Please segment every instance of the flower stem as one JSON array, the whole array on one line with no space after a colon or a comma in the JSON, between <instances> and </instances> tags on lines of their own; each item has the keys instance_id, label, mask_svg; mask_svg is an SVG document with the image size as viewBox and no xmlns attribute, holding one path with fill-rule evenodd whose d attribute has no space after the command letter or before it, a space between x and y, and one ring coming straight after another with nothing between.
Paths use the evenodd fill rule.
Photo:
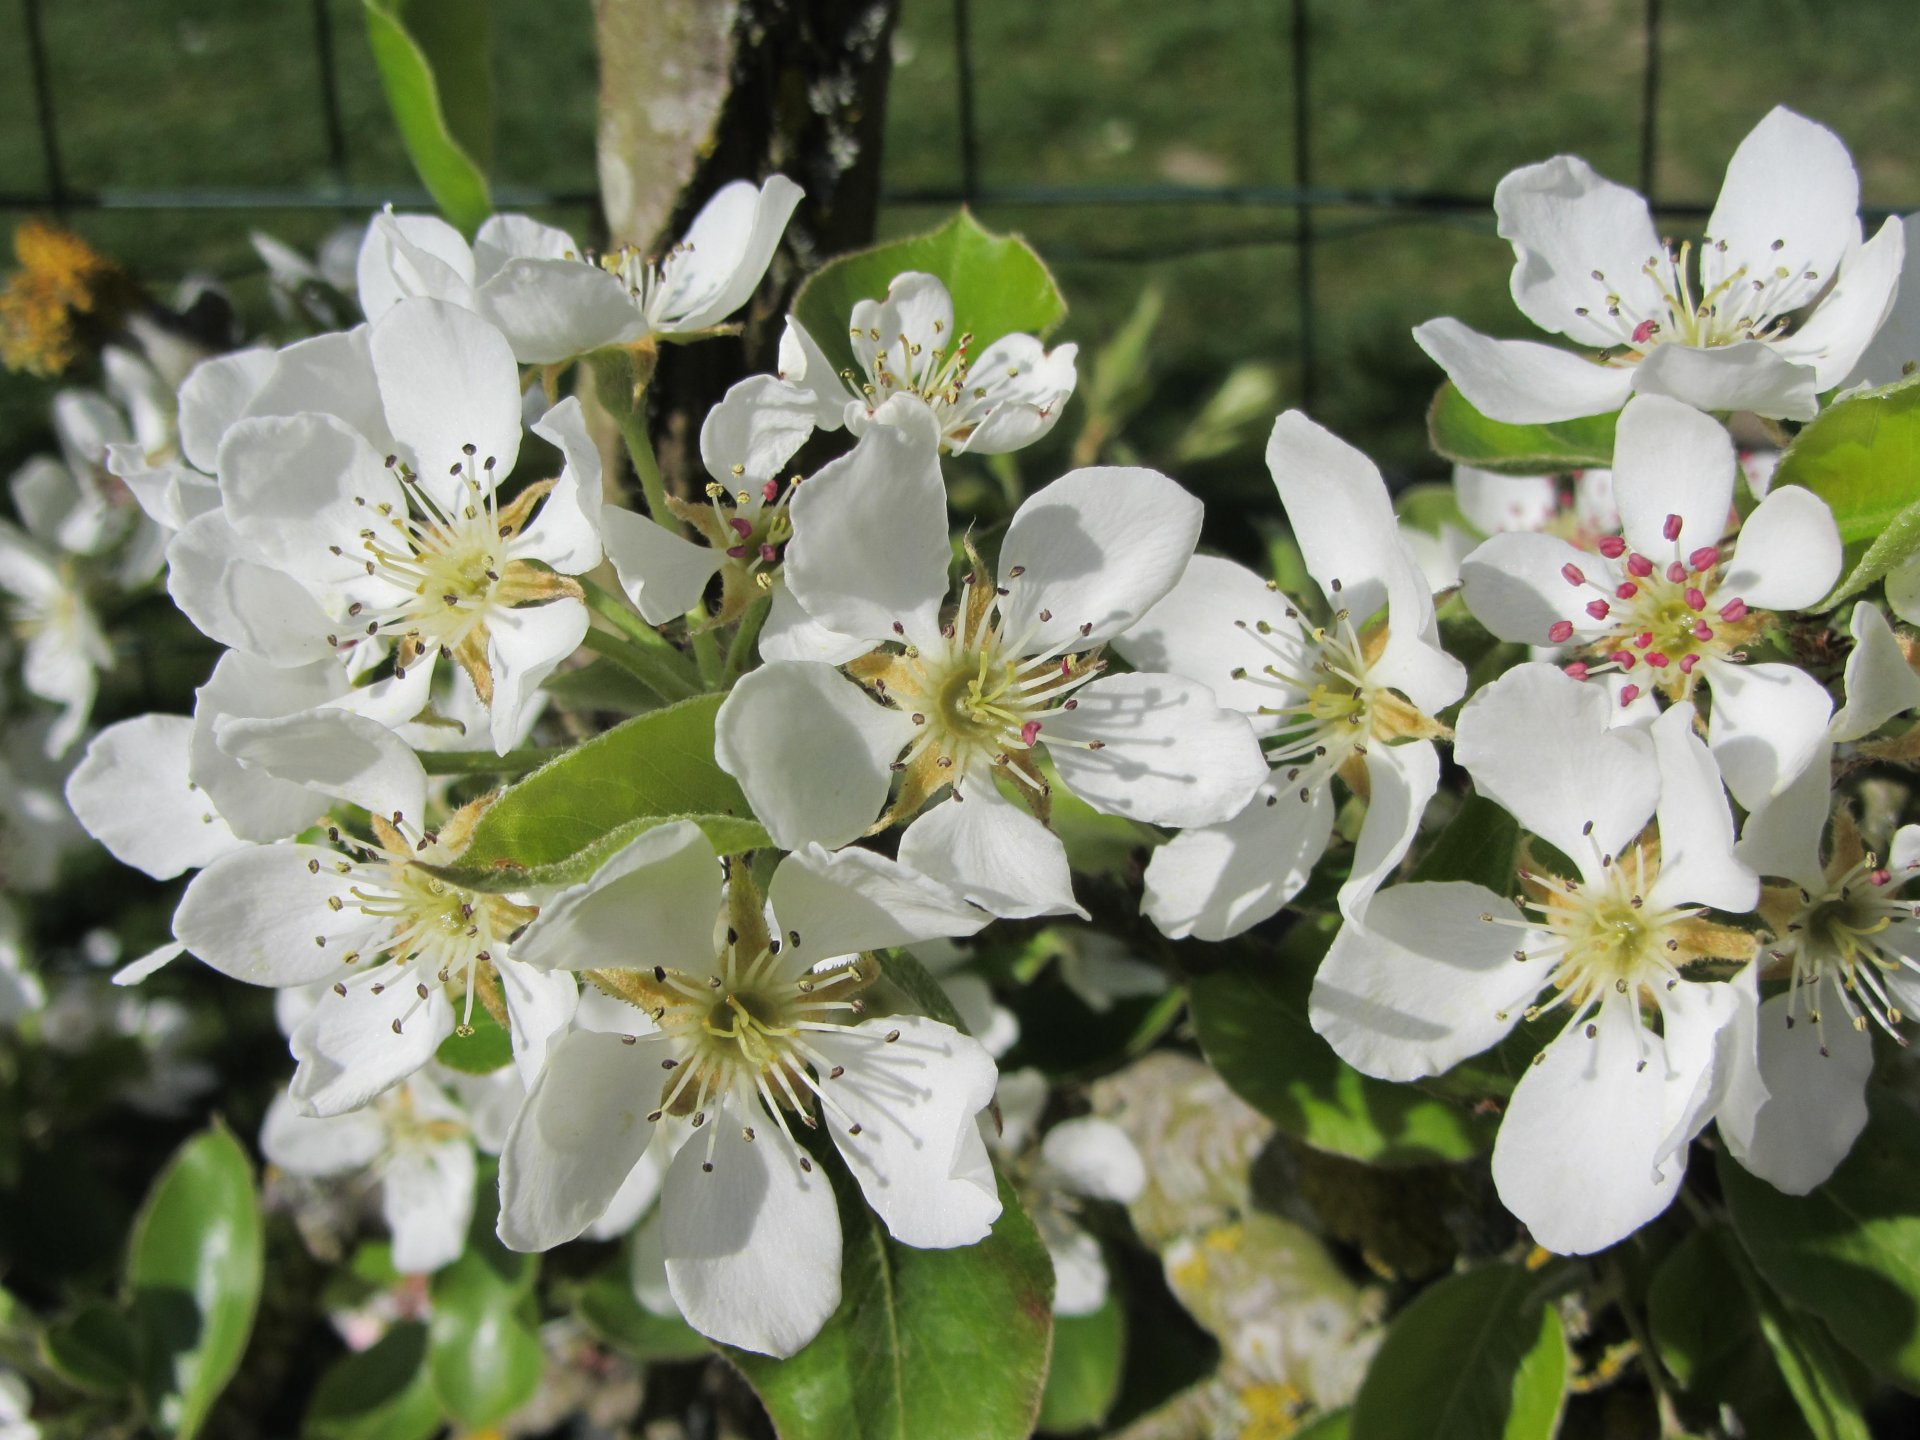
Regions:
<instances>
[{"instance_id":1,"label":"flower stem","mask_svg":"<svg viewBox=\"0 0 1920 1440\"><path fill-rule=\"evenodd\" d=\"M719 688L722 683L722 661L717 639L709 624L710 618L703 603L694 607L687 613L686 620L694 657L702 683L709 690Z\"/></svg>"},{"instance_id":2,"label":"flower stem","mask_svg":"<svg viewBox=\"0 0 1920 1440\"><path fill-rule=\"evenodd\" d=\"M770 609L770 596L762 595L751 602L741 617L727 653L723 681L728 686L744 672L751 660L754 647Z\"/></svg>"},{"instance_id":3,"label":"flower stem","mask_svg":"<svg viewBox=\"0 0 1920 1440\"><path fill-rule=\"evenodd\" d=\"M590 609L616 629L618 634L589 627L583 644L629 672L665 701L672 702L700 693L702 685L678 650L625 606L623 601L593 581L582 578L582 592Z\"/></svg>"},{"instance_id":4,"label":"flower stem","mask_svg":"<svg viewBox=\"0 0 1920 1440\"><path fill-rule=\"evenodd\" d=\"M565 748L543 747L522 747L501 756L489 751L431 751L417 752L423 768L428 775L451 775L519 773L535 769L566 753Z\"/></svg>"}]
</instances>

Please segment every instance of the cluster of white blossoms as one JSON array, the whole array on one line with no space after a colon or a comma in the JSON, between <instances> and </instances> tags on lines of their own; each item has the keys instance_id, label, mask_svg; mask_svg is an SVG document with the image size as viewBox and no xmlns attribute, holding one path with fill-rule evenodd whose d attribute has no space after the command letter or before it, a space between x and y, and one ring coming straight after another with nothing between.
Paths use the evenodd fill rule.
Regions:
<instances>
[{"instance_id":1,"label":"cluster of white blossoms","mask_svg":"<svg viewBox=\"0 0 1920 1440\"><path fill-rule=\"evenodd\" d=\"M1704 1126L1758 1176L1800 1192L1824 1179L1859 1133L1874 1030L1896 1037L1920 997L1920 908L1901 888L1920 861L1920 827L1868 837L1834 786L1835 760L1920 703L1911 639L1862 602L1837 712L1810 618L1842 574L1842 540L1826 503L1801 486L1742 480L1726 412L1806 421L1833 387L1899 375L1901 226L1863 241L1853 166L1827 130L1778 110L1742 144L1700 245L1659 241L1643 201L1566 157L1514 173L1497 196L1520 309L1596 358L1429 322L1417 337L1486 416L1518 424L1619 411L1611 470L1587 472L1570 507L1554 481L1462 473L1459 527L1436 538L1404 531L1379 470L1301 412L1276 418L1264 457L1311 585L1289 594L1240 562L1201 552L1203 504L1171 478L1141 466L1080 467L1032 490L999 528L953 533L948 467L1046 438L1075 390L1075 351L1026 334L976 337L941 278L903 272L824 337L789 318L775 371L738 382L698 427L698 475L651 476L645 513L604 464L593 386L612 365L718 333L757 291L801 193L783 178L726 186L664 257L587 253L567 234L516 215L490 219L471 241L430 217L376 215L357 257L361 325L206 361L184 378L165 443L76 413L143 512L179 610L224 649L190 716L144 715L98 733L66 786L74 813L119 859L163 880L191 871L168 945L123 971L130 984L184 952L231 978L280 990L295 1070L262 1143L286 1172L377 1178L401 1268L434 1269L461 1253L481 1151L499 1154L499 1237L521 1251L631 1231L642 1294L721 1342L782 1357L803 1348L839 1306L843 1210L863 1202L901 1245L958 1248L987 1237L1003 1209L994 1153L1025 1190L1055 1262L1063 1314L1098 1308L1107 1276L1080 1209L1140 1192L1142 1162L1110 1125L1056 1122L1031 1154L1046 1088L995 1072L1016 1027L975 976L953 989L982 1034L914 1010L892 952L974 936L1000 920L1091 914L1055 806L1155 839L1132 902L1168 939L1227 943L1294 904L1340 919L1311 994L1311 1024L1358 1071L1409 1082L1501 1044L1523 1053L1491 1163L1501 1198L1543 1246L1580 1254L1617 1242L1670 1203ZM518 866L470 859L500 796L472 779L531 770L549 693L590 650L671 700L713 695L712 756L752 815L660 814ZM28 688L66 707L49 746L77 738L104 642L38 540L2 533L0 572L28 638ZM1511 881L1412 880L1448 756L1524 832ZM20 513L80 554L105 530L80 460L15 479ZM442 1063L482 1030L503 1032L513 1060L481 1085ZM1888 581L1894 615L1920 621L1920 575Z\"/></svg>"}]
</instances>

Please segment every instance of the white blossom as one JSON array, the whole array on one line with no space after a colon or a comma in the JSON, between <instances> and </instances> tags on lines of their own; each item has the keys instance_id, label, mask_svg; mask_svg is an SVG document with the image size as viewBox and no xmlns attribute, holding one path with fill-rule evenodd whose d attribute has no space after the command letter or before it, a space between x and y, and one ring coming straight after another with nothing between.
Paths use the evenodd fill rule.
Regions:
<instances>
[{"instance_id":1,"label":"white blossom","mask_svg":"<svg viewBox=\"0 0 1920 1440\"><path fill-rule=\"evenodd\" d=\"M1530 321L1595 353L1593 358L1528 341L1490 339L1447 317L1418 326L1414 337L1477 409L1495 420L1521 425L1616 411L1634 393L1669 396L1707 411L1749 410L1771 417L1806 421L1817 412L1817 395L1845 381L1890 312L1905 247L1900 222L1891 220L1866 244L1858 216L1859 180L1844 145L1831 131L1784 108L1776 108L1740 143L1701 242L1673 247L1659 236L1644 198L1596 174L1583 160L1565 155L1511 172L1495 190L1499 232L1515 246L1512 296Z\"/></svg>"}]
</instances>

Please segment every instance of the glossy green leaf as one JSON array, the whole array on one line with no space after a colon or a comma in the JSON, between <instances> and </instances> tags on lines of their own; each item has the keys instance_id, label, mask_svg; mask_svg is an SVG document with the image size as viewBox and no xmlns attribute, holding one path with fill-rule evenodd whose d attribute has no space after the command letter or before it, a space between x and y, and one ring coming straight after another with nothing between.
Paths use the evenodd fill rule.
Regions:
<instances>
[{"instance_id":1,"label":"glossy green leaf","mask_svg":"<svg viewBox=\"0 0 1920 1440\"><path fill-rule=\"evenodd\" d=\"M605 1267L572 1292L572 1308L602 1342L641 1361L694 1359L710 1354L711 1343L678 1317L657 1315L640 1304L630 1284L628 1263L624 1258Z\"/></svg>"},{"instance_id":2,"label":"glossy green leaf","mask_svg":"<svg viewBox=\"0 0 1920 1440\"><path fill-rule=\"evenodd\" d=\"M1410 486L1394 495L1393 504L1396 517L1405 525L1437 538L1449 526L1470 536L1481 533L1462 513L1454 487L1447 483L1430 482Z\"/></svg>"},{"instance_id":3,"label":"glossy green leaf","mask_svg":"<svg viewBox=\"0 0 1920 1440\"><path fill-rule=\"evenodd\" d=\"M1877 1372L1912 1388L1920 1388L1920 1204L1920 1117L1897 1098L1870 1092L1870 1121L1851 1152L1826 1183L1805 1196L1788 1196L1752 1175L1723 1153L1716 1168L1742 1245L1762 1277L1787 1300L1825 1321L1837 1339Z\"/></svg>"},{"instance_id":4,"label":"glossy green leaf","mask_svg":"<svg viewBox=\"0 0 1920 1440\"><path fill-rule=\"evenodd\" d=\"M259 1205L248 1156L231 1133L217 1124L187 1141L175 1154L149 1192L131 1233L126 1278L133 1329L139 1346L142 1386L153 1421L162 1434L185 1440L198 1433L214 1403L237 1369L251 1331L263 1280L263 1236Z\"/></svg>"},{"instance_id":5,"label":"glossy green leaf","mask_svg":"<svg viewBox=\"0 0 1920 1440\"><path fill-rule=\"evenodd\" d=\"M39 1337L42 1357L61 1377L83 1390L102 1395L120 1395L133 1389L140 1377L139 1342L125 1310L102 1302L93 1302L64 1319L49 1324Z\"/></svg>"},{"instance_id":6,"label":"glossy green leaf","mask_svg":"<svg viewBox=\"0 0 1920 1440\"><path fill-rule=\"evenodd\" d=\"M471 1013L471 1035L451 1034L438 1047L435 1059L449 1068L465 1074L484 1075L502 1069L512 1061L511 1033L483 1005L475 1004Z\"/></svg>"},{"instance_id":7,"label":"glossy green leaf","mask_svg":"<svg viewBox=\"0 0 1920 1440\"><path fill-rule=\"evenodd\" d=\"M460 1424L475 1429L492 1425L526 1404L538 1388L543 1368L543 1347L522 1306L531 1293L538 1273L538 1257L507 1250L494 1234L499 1202L491 1162L478 1177L477 1200L466 1251L458 1260L433 1275L430 1291L432 1307L428 1331L427 1372L438 1403Z\"/></svg>"},{"instance_id":8,"label":"glossy green leaf","mask_svg":"<svg viewBox=\"0 0 1920 1440\"><path fill-rule=\"evenodd\" d=\"M1445 459L1504 474L1538 475L1611 465L1617 413L1537 425L1512 425L1492 420L1477 411L1450 381L1442 384L1427 415L1431 447Z\"/></svg>"},{"instance_id":9,"label":"glossy green leaf","mask_svg":"<svg viewBox=\"0 0 1920 1440\"><path fill-rule=\"evenodd\" d=\"M470 889L511 889L527 884L567 883L584 877L639 831L672 818L695 818L722 850L734 852L767 844L737 783L714 760L714 718L724 696L706 694L642 715L586 741L506 790L479 821L459 864L439 872Z\"/></svg>"},{"instance_id":10,"label":"glossy green leaf","mask_svg":"<svg viewBox=\"0 0 1920 1440\"><path fill-rule=\"evenodd\" d=\"M1465 1108L1412 1088L1365 1077L1341 1060L1309 1024L1307 1006L1315 969L1332 933L1302 921L1290 935L1285 952L1271 959L1239 959L1189 983L1193 1023L1205 1056L1234 1091L1294 1137L1313 1147L1377 1165L1404 1165L1456 1161L1472 1157L1492 1144L1493 1126Z\"/></svg>"},{"instance_id":11,"label":"glossy green leaf","mask_svg":"<svg viewBox=\"0 0 1920 1440\"><path fill-rule=\"evenodd\" d=\"M1548 1440L1557 1430L1566 1392L1568 1357L1559 1313L1538 1291L1538 1278L1517 1265L1492 1265L1452 1276L1420 1294L1394 1321L1363 1382L1352 1411L1351 1440Z\"/></svg>"},{"instance_id":12,"label":"glossy green leaf","mask_svg":"<svg viewBox=\"0 0 1920 1440\"><path fill-rule=\"evenodd\" d=\"M1801 485L1827 501L1844 543L1866 546L1832 598L1836 602L1867 588L1920 550L1920 377L1913 377L1834 403L1801 430L1782 455L1773 485Z\"/></svg>"},{"instance_id":13,"label":"glossy green leaf","mask_svg":"<svg viewBox=\"0 0 1920 1440\"><path fill-rule=\"evenodd\" d=\"M970 1247L925 1251L894 1243L836 1162L833 1166L844 1240L843 1302L814 1341L788 1361L727 1350L759 1395L782 1440L927 1440L948 1435L976 1440L1023 1440L1032 1432L1042 1396L1051 1328L1052 1266L1039 1237L1004 1178L999 1184L1004 1210L988 1238Z\"/></svg>"},{"instance_id":14,"label":"glossy green leaf","mask_svg":"<svg viewBox=\"0 0 1920 1440\"><path fill-rule=\"evenodd\" d=\"M1465 882L1479 885L1498 894L1506 894L1511 889L1520 843L1519 823L1502 807L1480 795L1466 797L1409 877L1416 882Z\"/></svg>"},{"instance_id":15,"label":"glossy green leaf","mask_svg":"<svg viewBox=\"0 0 1920 1440\"><path fill-rule=\"evenodd\" d=\"M486 0L363 0L369 42L398 132L419 177L446 218L470 235L491 212L487 175L492 150L493 94L490 61L490 8Z\"/></svg>"},{"instance_id":16,"label":"glossy green leaf","mask_svg":"<svg viewBox=\"0 0 1920 1440\"><path fill-rule=\"evenodd\" d=\"M1050 272L1035 251L1018 235L998 235L984 229L964 210L933 231L838 257L811 275L796 294L792 311L838 368L854 363L847 332L852 308L859 300L884 298L894 277L909 270L932 274L944 282L953 300L956 336L972 334L971 353L976 354L1009 333L1049 334L1065 316L1066 304Z\"/></svg>"},{"instance_id":17,"label":"glossy green leaf","mask_svg":"<svg viewBox=\"0 0 1920 1440\"><path fill-rule=\"evenodd\" d=\"M426 1369L427 1327L417 1322L397 1324L369 1349L347 1355L328 1368L319 1379L306 1412L303 1433L307 1440L424 1440L440 1431L445 1421Z\"/></svg>"},{"instance_id":18,"label":"glossy green leaf","mask_svg":"<svg viewBox=\"0 0 1920 1440\"><path fill-rule=\"evenodd\" d=\"M1038 1420L1040 1431L1066 1434L1094 1428L1104 1421L1119 1391L1125 1350L1125 1312L1111 1290L1099 1309L1087 1315L1055 1316L1052 1358Z\"/></svg>"}]
</instances>

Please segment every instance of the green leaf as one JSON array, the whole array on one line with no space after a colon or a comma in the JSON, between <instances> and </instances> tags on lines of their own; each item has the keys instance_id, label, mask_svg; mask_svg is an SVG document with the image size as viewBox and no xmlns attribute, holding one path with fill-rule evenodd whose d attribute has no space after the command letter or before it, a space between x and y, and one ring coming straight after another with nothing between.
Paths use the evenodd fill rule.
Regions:
<instances>
[{"instance_id":1,"label":"green leaf","mask_svg":"<svg viewBox=\"0 0 1920 1440\"><path fill-rule=\"evenodd\" d=\"M1920 1116L1892 1096L1871 1092L1869 1124L1829 1181L1806 1196L1786 1196L1721 1153L1716 1168L1742 1245L1763 1278L1785 1298L1826 1322L1836 1338L1877 1372L1911 1388L1920 1388L1920 1212L1913 1197L1920 1192Z\"/></svg>"},{"instance_id":2,"label":"green leaf","mask_svg":"<svg viewBox=\"0 0 1920 1440\"><path fill-rule=\"evenodd\" d=\"M1611 465L1617 413L1538 425L1510 425L1490 419L1477 411L1449 380L1440 387L1428 415L1430 443L1438 454L1455 462L1505 474L1520 475L1548 474Z\"/></svg>"},{"instance_id":3,"label":"green leaf","mask_svg":"<svg viewBox=\"0 0 1920 1440\"><path fill-rule=\"evenodd\" d=\"M425 1440L439 1431L444 1423L441 1407L433 1392L426 1366L427 1326L411 1322L396 1325L369 1349L343 1357L324 1372L315 1388L305 1416L303 1434L310 1440Z\"/></svg>"},{"instance_id":4,"label":"green leaf","mask_svg":"<svg viewBox=\"0 0 1920 1440\"><path fill-rule=\"evenodd\" d=\"M1494 1265L1452 1276L1420 1294L1395 1321L1369 1369L1352 1410L1351 1440L1548 1440L1557 1430L1566 1391L1568 1357L1559 1314L1537 1292L1537 1278L1516 1265Z\"/></svg>"},{"instance_id":5,"label":"green leaf","mask_svg":"<svg viewBox=\"0 0 1920 1440\"><path fill-rule=\"evenodd\" d=\"M1125 1348L1125 1313L1111 1289L1101 1307L1088 1315L1055 1316L1052 1358L1038 1420L1041 1431L1069 1433L1098 1427L1106 1418L1119 1391Z\"/></svg>"},{"instance_id":6,"label":"green leaf","mask_svg":"<svg viewBox=\"0 0 1920 1440\"><path fill-rule=\"evenodd\" d=\"M1792 1311L1759 1286L1759 1327L1815 1440L1871 1440L1870 1432L1853 1396L1838 1347L1818 1321Z\"/></svg>"},{"instance_id":7,"label":"green leaf","mask_svg":"<svg viewBox=\"0 0 1920 1440\"><path fill-rule=\"evenodd\" d=\"M1509 892L1514 875L1520 841L1519 824L1503 807L1477 794L1467 797L1412 872L1412 882L1469 882L1503 895Z\"/></svg>"},{"instance_id":8,"label":"green leaf","mask_svg":"<svg viewBox=\"0 0 1920 1440\"><path fill-rule=\"evenodd\" d=\"M490 6L483 0L363 0L370 45L397 129L418 175L447 219L470 236L492 211L486 172L492 160L493 90L490 63Z\"/></svg>"},{"instance_id":9,"label":"green leaf","mask_svg":"<svg viewBox=\"0 0 1920 1440\"><path fill-rule=\"evenodd\" d=\"M1051 1327L1052 1263L1010 1186L1000 1179L1003 1212L988 1238L972 1246L926 1251L893 1243L838 1164L833 1165L844 1240L842 1304L813 1342L787 1361L728 1349L764 1404L782 1440L924 1440L938 1436L966 1436L970 1440L1023 1440L1032 1432L1042 1396Z\"/></svg>"},{"instance_id":10,"label":"green leaf","mask_svg":"<svg viewBox=\"0 0 1920 1440\"><path fill-rule=\"evenodd\" d=\"M711 1343L677 1316L660 1316L642 1306L633 1292L626 1258L604 1268L572 1292L572 1309L602 1342L641 1361L696 1359L710 1354Z\"/></svg>"},{"instance_id":11,"label":"green leaf","mask_svg":"<svg viewBox=\"0 0 1920 1440\"><path fill-rule=\"evenodd\" d=\"M512 1255L493 1241L490 1247L474 1234L465 1255L433 1276L427 1366L431 1387L440 1405L461 1424L473 1430L493 1425L528 1402L539 1387L544 1355L536 1332L517 1314L521 1299L531 1288L534 1272L531 1257Z\"/></svg>"},{"instance_id":12,"label":"green leaf","mask_svg":"<svg viewBox=\"0 0 1920 1440\"><path fill-rule=\"evenodd\" d=\"M1304 1144L1369 1163L1392 1166L1457 1161L1473 1157L1492 1143L1492 1125L1464 1108L1414 1089L1365 1077L1342 1061L1308 1023L1307 1003L1316 966L1331 938L1331 930L1304 922L1296 926L1278 959L1240 959L1189 983L1193 1023L1204 1054L1235 1092Z\"/></svg>"},{"instance_id":13,"label":"green leaf","mask_svg":"<svg viewBox=\"0 0 1920 1440\"><path fill-rule=\"evenodd\" d=\"M564 884L583 878L640 831L671 819L694 818L725 853L768 845L737 783L714 760L714 717L725 696L706 694L636 717L586 741L504 791L480 819L458 864L435 872L470 889L503 890L530 884Z\"/></svg>"},{"instance_id":14,"label":"green leaf","mask_svg":"<svg viewBox=\"0 0 1920 1440\"><path fill-rule=\"evenodd\" d=\"M1294 1433L1292 1440L1348 1440L1351 1434L1352 1412L1348 1409L1340 1409L1319 1416Z\"/></svg>"},{"instance_id":15,"label":"green leaf","mask_svg":"<svg viewBox=\"0 0 1920 1440\"><path fill-rule=\"evenodd\" d=\"M484 1075L502 1069L512 1061L511 1033L482 1005L475 1004L471 1017L472 1035L450 1034L437 1049L436 1059L451 1069L465 1074Z\"/></svg>"},{"instance_id":16,"label":"green leaf","mask_svg":"<svg viewBox=\"0 0 1920 1440\"><path fill-rule=\"evenodd\" d=\"M1656 1269L1647 1296L1648 1324L1659 1360L1683 1389L1709 1394L1722 1393L1718 1380L1740 1362L1745 1347L1757 1337L1740 1279L1713 1232L1698 1229L1677 1244Z\"/></svg>"},{"instance_id":17,"label":"green leaf","mask_svg":"<svg viewBox=\"0 0 1920 1440\"><path fill-rule=\"evenodd\" d=\"M880 958L883 985L894 990L901 1004L887 1008L925 1015L966 1034L970 1033L941 984L918 960L904 950L886 951Z\"/></svg>"},{"instance_id":18,"label":"green leaf","mask_svg":"<svg viewBox=\"0 0 1920 1440\"><path fill-rule=\"evenodd\" d=\"M1843 542L1871 539L1882 533L1901 512L1920 499L1920 376L1863 393L1831 405L1800 431L1781 456L1773 485L1801 485L1821 497L1830 507Z\"/></svg>"},{"instance_id":19,"label":"green leaf","mask_svg":"<svg viewBox=\"0 0 1920 1440\"><path fill-rule=\"evenodd\" d=\"M101 1302L92 1302L66 1319L52 1323L39 1336L42 1356L50 1367L77 1387L96 1394L119 1395L129 1391L140 1379L139 1342L123 1309Z\"/></svg>"},{"instance_id":20,"label":"green leaf","mask_svg":"<svg viewBox=\"0 0 1920 1440\"><path fill-rule=\"evenodd\" d=\"M1016 331L1046 336L1065 318L1066 304L1050 272L1032 248L1017 235L997 235L984 229L964 209L934 231L837 257L810 276L794 297L793 312L838 368L854 364L847 331L853 306L861 300L883 300L894 277L910 270L939 277L952 296L956 336L971 334L970 352L977 355L996 340Z\"/></svg>"},{"instance_id":21,"label":"green leaf","mask_svg":"<svg viewBox=\"0 0 1920 1440\"><path fill-rule=\"evenodd\" d=\"M1468 520L1460 508L1457 496L1452 484L1430 482L1410 486L1392 497L1395 515L1402 523L1436 538L1449 526L1470 536L1479 535L1478 527Z\"/></svg>"},{"instance_id":22,"label":"green leaf","mask_svg":"<svg viewBox=\"0 0 1920 1440\"><path fill-rule=\"evenodd\" d=\"M149 1192L131 1233L126 1279L134 1331L140 1350L142 1385L150 1412L160 1432L184 1440L198 1433L214 1403L238 1367L250 1333L260 1295L263 1266L262 1222L247 1153L218 1121L212 1128L189 1139L176 1153Z\"/></svg>"}]
</instances>

